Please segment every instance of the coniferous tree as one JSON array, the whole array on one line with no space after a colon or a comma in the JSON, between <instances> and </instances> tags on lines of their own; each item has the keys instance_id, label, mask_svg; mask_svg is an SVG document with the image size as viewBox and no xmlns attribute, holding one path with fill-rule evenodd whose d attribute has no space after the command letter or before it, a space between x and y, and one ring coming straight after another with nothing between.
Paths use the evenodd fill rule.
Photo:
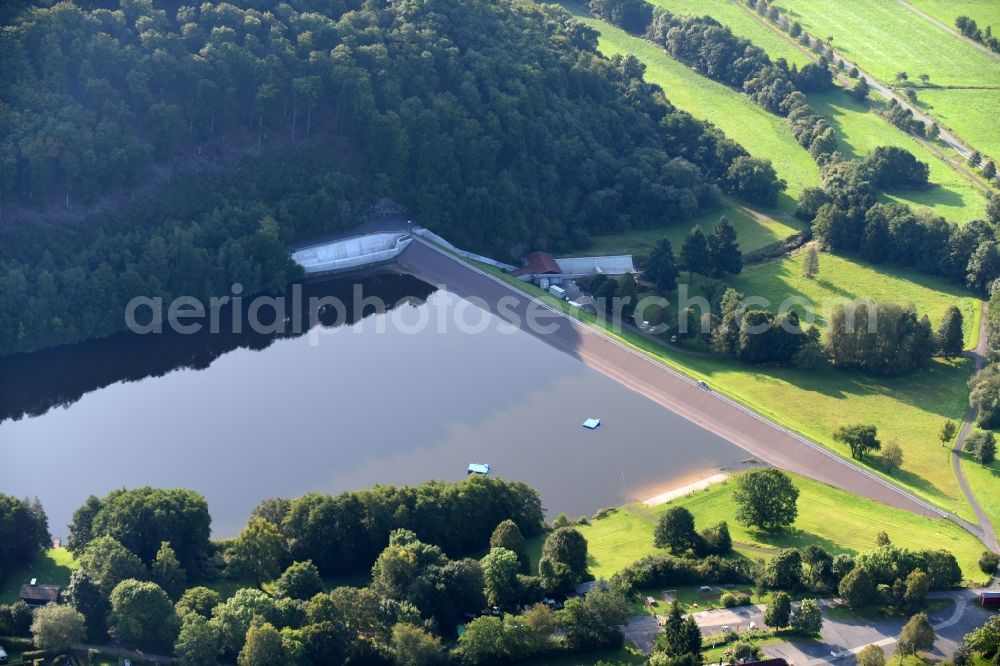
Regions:
<instances>
[{"instance_id":1,"label":"coniferous tree","mask_svg":"<svg viewBox=\"0 0 1000 666\"><path fill-rule=\"evenodd\" d=\"M681 257L683 267L689 271L689 280L695 271L705 276L711 272L708 239L699 225L695 225L686 236L682 246Z\"/></svg>"},{"instance_id":2,"label":"coniferous tree","mask_svg":"<svg viewBox=\"0 0 1000 666\"><path fill-rule=\"evenodd\" d=\"M658 240L650 256L644 273L647 279L653 282L659 291L666 293L676 289L679 272L669 239L663 238Z\"/></svg>"},{"instance_id":3,"label":"coniferous tree","mask_svg":"<svg viewBox=\"0 0 1000 666\"><path fill-rule=\"evenodd\" d=\"M946 311L938 331L938 340L942 355L946 358L950 359L961 354L964 347L963 330L962 331L963 319L961 311L955 306L951 304Z\"/></svg>"},{"instance_id":4,"label":"coniferous tree","mask_svg":"<svg viewBox=\"0 0 1000 666\"><path fill-rule=\"evenodd\" d=\"M728 274L732 275L740 273L742 269L742 253L739 248L736 230L725 216L721 216L708 239L709 251L709 260L712 277L721 277Z\"/></svg>"}]
</instances>

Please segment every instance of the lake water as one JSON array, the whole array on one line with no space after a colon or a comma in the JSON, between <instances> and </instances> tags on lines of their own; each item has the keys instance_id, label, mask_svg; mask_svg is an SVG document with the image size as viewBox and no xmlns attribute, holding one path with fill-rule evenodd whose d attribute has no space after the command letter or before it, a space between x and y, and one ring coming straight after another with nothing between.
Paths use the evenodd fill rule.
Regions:
<instances>
[{"instance_id":1,"label":"lake water","mask_svg":"<svg viewBox=\"0 0 1000 666\"><path fill-rule=\"evenodd\" d=\"M47 510L53 535L65 537L72 512L90 494L102 495L114 488L146 485L193 488L207 497L217 538L237 534L260 499L318 491L331 493L383 484L414 484L428 479L461 480L470 462L490 463L495 476L522 480L540 491L547 514L590 515L600 508L650 496L721 469L740 469L748 454L528 334L514 329L457 297L406 276L385 275L364 280L365 294L377 294L392 302L407 295L413 302L336 327L320 327L300 336L232 335L121 335L105 340L0 360L0 491L19 496L38 496ZM349 293L350 283L333 281L306 286L308 294ZM456 308L482 332L470 332L453 325ZM595 432L580 427L587 417L600 417L603 423ZM453 322L445 326L416 326L420 320Z\"/></svg>"}]
</instances>

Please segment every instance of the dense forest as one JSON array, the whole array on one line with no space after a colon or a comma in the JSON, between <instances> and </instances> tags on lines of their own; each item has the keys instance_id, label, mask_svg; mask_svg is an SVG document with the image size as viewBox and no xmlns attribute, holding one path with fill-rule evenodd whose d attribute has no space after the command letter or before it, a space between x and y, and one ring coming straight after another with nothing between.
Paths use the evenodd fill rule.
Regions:
<instances>
[{"instance_id":1,"label":"dense forest","mask_svg":"<svg viewBox=\"0 0 1000 666\"><path fill-rule=\"evenodd\" d=\"M123 300L136 294L205 295L239 280L248 293L277 290L296 274L283 252L284 242L303 233L349 229L376 197L388 194L406 205L422 223L464 245L511 258L530 247L555 249L584 243L588 233L682 221L715 204L732 162L747 153L717 130L672 107L660 89L643 81L643 66L632 58L607 59L597 53L596 34L556 7L447 0L383 5L299 0L270 9L255 2L207 3L196 6L122 0L8 8L0 48L6 74L0 82L0 226L5 239L0 254L0 317L15 324L0 331L0 354L110 334L119 327ZM150 196L116 206L156 173L178 173ZM59 216L68 210L93 213L70 223ZM217 158L212 169L199 167L207 156Z\"/></svg>"}]
</instances>

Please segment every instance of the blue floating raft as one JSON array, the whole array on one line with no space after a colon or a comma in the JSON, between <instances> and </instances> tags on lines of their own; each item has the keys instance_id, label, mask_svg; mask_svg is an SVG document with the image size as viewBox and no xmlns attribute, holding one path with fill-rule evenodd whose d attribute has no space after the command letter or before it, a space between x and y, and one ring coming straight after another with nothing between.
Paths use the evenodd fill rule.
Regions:
<instances>
[{"instance_id":1,"label":"blue floating raft","mask_svg":"<svg viewBox=\"0 0 1000 666\"><path fill-rule=\"evenodd\" d=\"M600 418L589 418L582 423L583 427L593 430L600 426L601 422Z\"/></svg>"},{"instance_id":2,"label":"blue floating raft","mask_svg":"<svg viewBox=\"0 0 1000 666\"><path fill-rule=\"evenodd\" d=\"M478 464L474 463L469 465L467 470L467 474L473 474L488 475L491 468L490 464Z\"/></svg>"}]
</instances>

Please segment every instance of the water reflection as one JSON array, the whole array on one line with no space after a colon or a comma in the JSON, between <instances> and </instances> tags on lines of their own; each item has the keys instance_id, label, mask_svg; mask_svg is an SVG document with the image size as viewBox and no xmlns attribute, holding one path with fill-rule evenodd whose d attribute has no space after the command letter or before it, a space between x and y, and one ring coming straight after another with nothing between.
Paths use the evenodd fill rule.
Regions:
<instances>
[{"instance_id":1,"label":"water reflection","mask_svg":"<svg viewBox=\"0 0 1000 666\"><path fill-rule=\"evenodd\" d=\"M44 414L0 424L0 483L5 493L40 496L56 535L62 534L72 512L89 493L100 495L115 487L144 485L190 487L208 497L216 536L232 535L241 528L251 508L265 496L296 496L311 490L333 493L383 483L416 483L430 478L459 480L470 462L489 462L498 476L523 480L540 490L548 513L591 514L599 508L644 497L717 469L739 467L747 454L532 336L493 325L476 335L413 326L415 321L454 311L461 299L408 277L386 276L368 285L393 302L408 294L417 302L314 336L135 336L15 359L3 368L3 414ZM351 284L331 282L309 288L350 293ZM589 416L601 417L604 425L594 432L580 425ZM27 392L15 391L17 382L31 386Z\"/></svg>"}]
</instances>

